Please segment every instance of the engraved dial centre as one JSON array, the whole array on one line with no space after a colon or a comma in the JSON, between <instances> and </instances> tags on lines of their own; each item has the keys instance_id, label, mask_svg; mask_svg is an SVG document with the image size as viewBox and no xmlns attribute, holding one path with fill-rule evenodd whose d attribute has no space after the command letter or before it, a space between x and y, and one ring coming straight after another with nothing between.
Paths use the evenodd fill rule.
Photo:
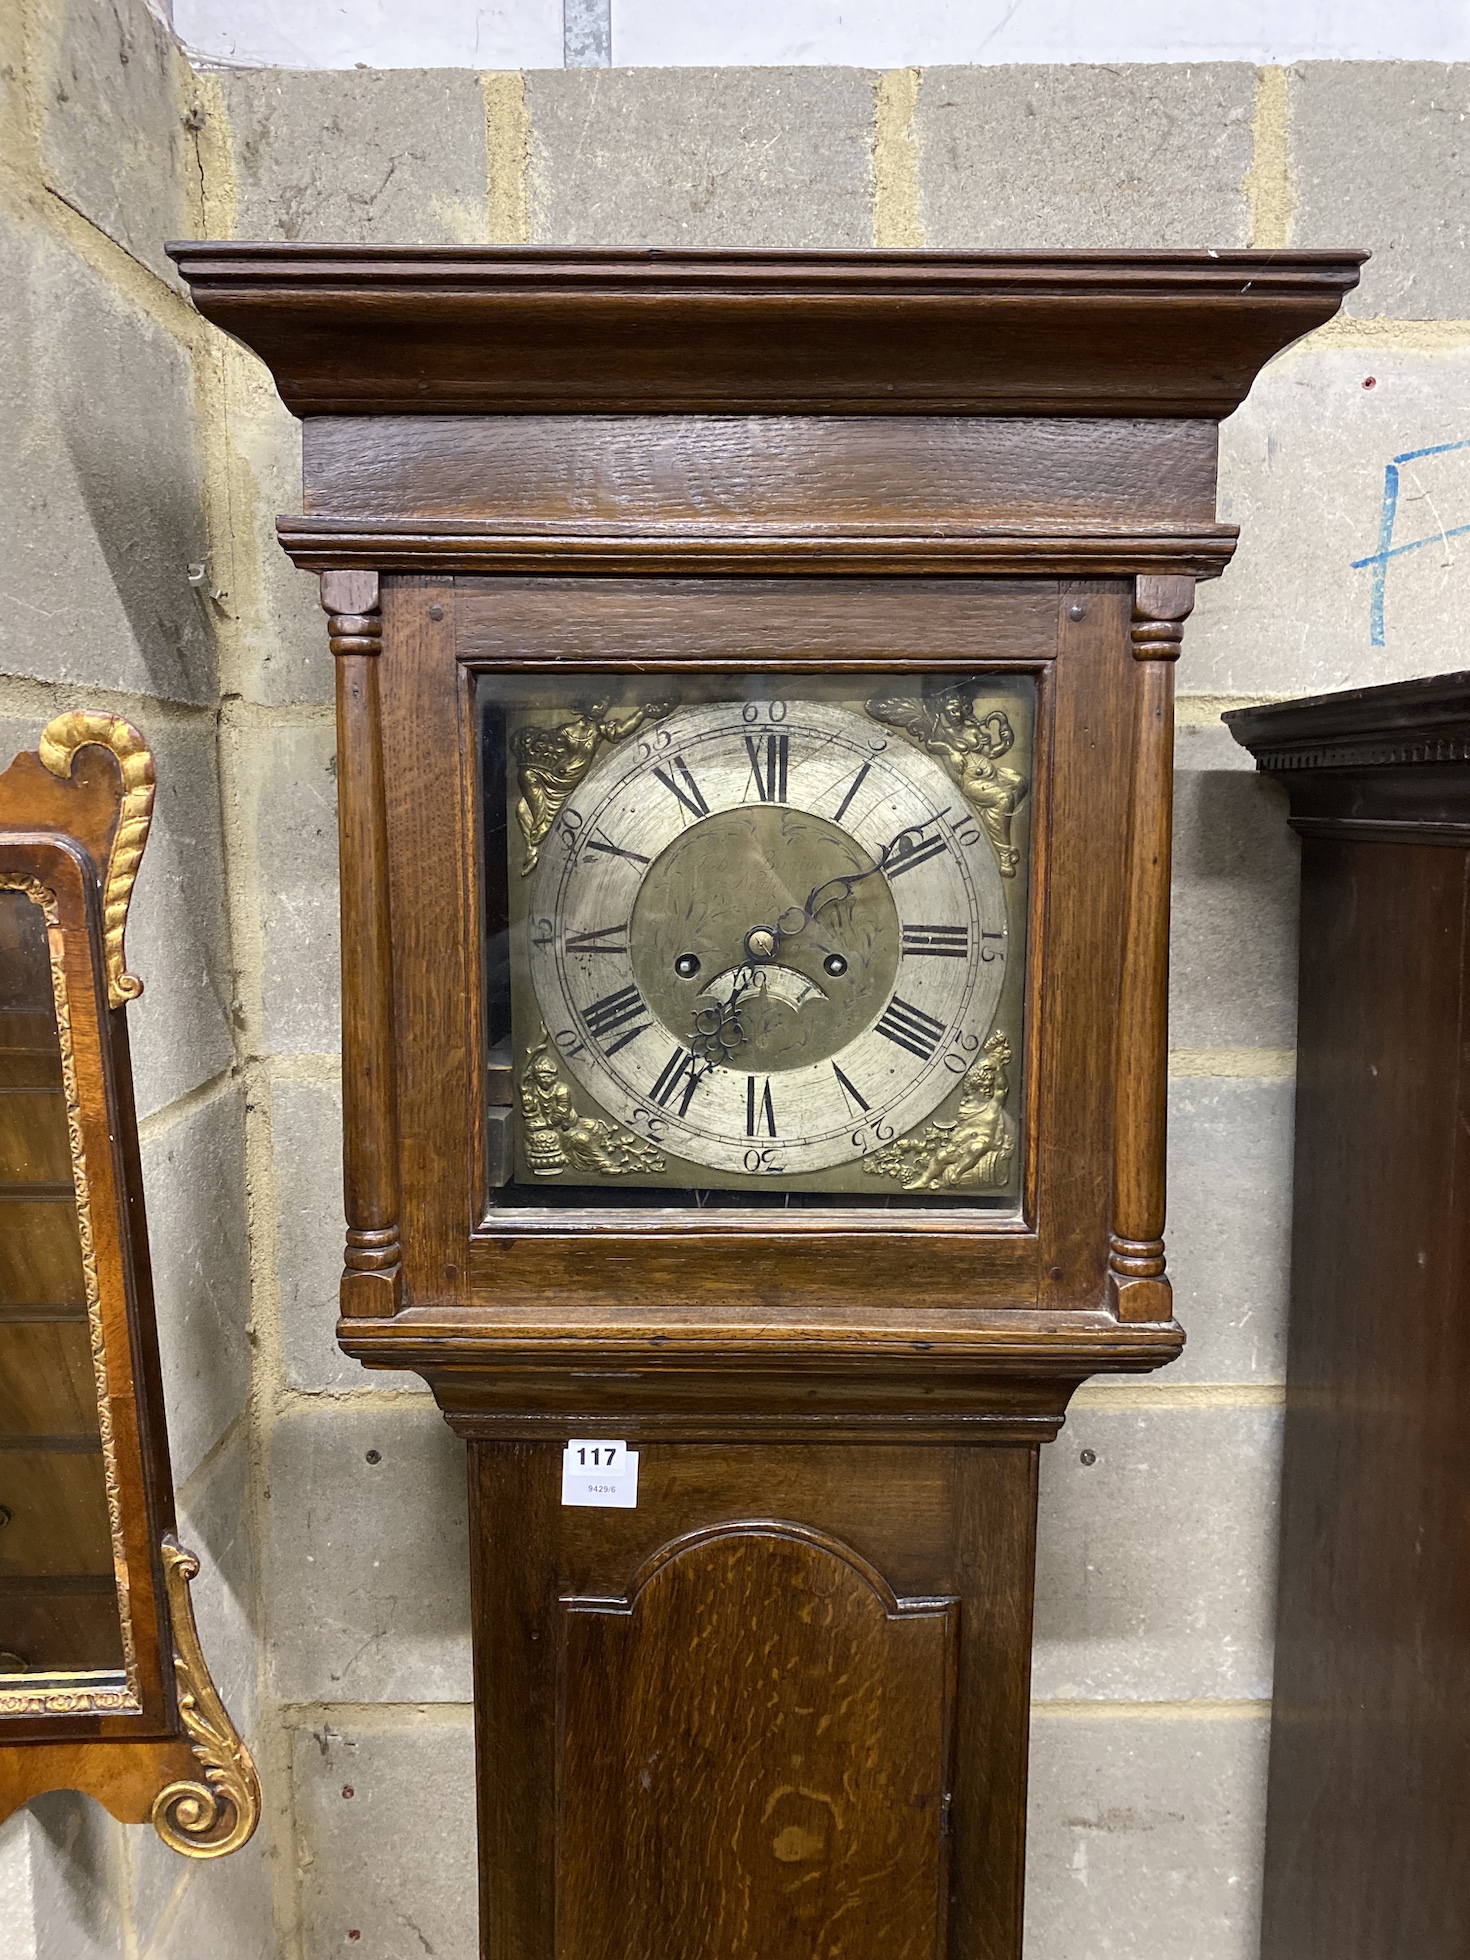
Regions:
<instances>
[{"instance_id":1,"label":"engraved dial centre","mask_svg":"<svg viewBox=\"0 0 1470 1960\"><path fill-rule=\"evenodd\" d=\"M738 1059L751 1069L783 1070L819 1062L847 1047L881 1012L893 988L900 958L900 924L892 893L868 852L835 823L798 809L769 805L722 811L689 826L652 863L633 903L629 938L634 975L644 999L666 1028L687 1038L713 1002L726 1002L743 975L735 1002L742 1033ZM700 963L693 979L681 978L678 962L693 956ZM828 893L813 919L803 913L810 897ZM861 878L846 893L843 874Z\"/></svg>"}]
</instances>

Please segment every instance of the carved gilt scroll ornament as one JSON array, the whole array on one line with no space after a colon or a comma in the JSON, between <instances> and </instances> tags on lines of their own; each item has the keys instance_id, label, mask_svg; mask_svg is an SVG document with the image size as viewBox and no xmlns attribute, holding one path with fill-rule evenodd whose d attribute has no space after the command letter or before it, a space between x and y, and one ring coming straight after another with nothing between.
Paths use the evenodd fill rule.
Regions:
<instances>
[{"instance_id":1,"label":"carved gilt scroll ornament","mask_svg":"<svg viewBox=\"0 0 1470 1960\"><path fill-rule=\"evenodd\" d=\"M162 1841L181 1855L201 1859L222 1857L242 1846L254 1833L261 1810L261 1789L253 1761L216 1690L203 1657L193 1613L189 1585L200 1569L198 1558L169 1535L163 1543L164 1573L173 1632L175 1675L180 1715L189 1744L201 1768L201 1780L179 1780L165 1786L154 1799L151 1818Z\"/></svg>"},{"instance_id":2,"label":"carved gilt scroll ornament","mask_svg":"<svg viewBox=\"0 0 1470 1960\"><path fill-rule=\"evenodd\" d=\"M993 1033L966 1075L958 1109L953 1120L928 1124L922 1135L902 1138L863 1161L865 1172L899 1178L905 1191L948 1191L1002 1187L1009 1181L1016 1147L1015 1125L1004 1108L1009 1092L1010 1043L1004 1033Z\"/></svg>"},{"instance_id":3,"label":"carved gilt scroll ornament","mask_svg":"<svg viewBox=\"0 0 1470 1960\"><path fill-rule=\"evenodd\" d=\"M973 689L959 686L932 697L877 697L866 703L867 713L876 720L901 732L911 743L942 761L995 850L1002 877L1015 877L1020 854L1011 842L1012 818L1029 785L1022 773L1000 766L1000 758L1013 749L1015 738L1008 716L998 708L981 715Z\"/></svg>"},{"instance_id":4,"label":"carved gilt scroll ornament","mask_svg":"<svg viewBox=\"0 0 1470 1960\"><path fill-rule=\"evenodd\" d=\"M531 875L539 860L539 850L566 801L602 749L627 739L645 725L666 718L676 704L671 701L648 703L629 709L613 710L605 698L583 702L574 718L552 727L532 723L517 730L512 745L517 764L520 795L515 814L527 848L521 876Z\"/></svg>"},{"instance_id":5,"label":"carved gilt scroll ornament","mask_svg":"<svg viewBox=\"0 0 1470 1960\"><path fill-rule=\"evenodd\" d=\"M75 754L89 744L106 748L118 759L124 793L103 879L104 953L109 1005L115 1009L142 994L143 981L125 969L124 935L130 899L148 835L154 801L156 780L153 759L142 734L122 717L77 710L52 719L43 732L38 747L39 760L50 773L63 780L71 775Z\"/></svg>"},{"instance_id":6,"label":"carved gilt scroll ornament","mask_svg":"<svg viewBox=\"0 0 1470 1960\"><path fill-rule=\"evenodd\" d=\"M47 923L50 974L66 1116L90 1354L97 1402L98 1428L119 1621L124 1680L122 1688L79 1678L65 1685L0 1686L0 1716L131 1713L139 1708L138 1668L117 1450L108 1372L92 1212L92 1198L85 1153L72 1020L60 940L60 915L56 893L38 880L0 875L0 890L19 890L40 910ZM15 1673L24 1673L23 1657L11 1655Z\"/></svg>"},{"instance_id":7,"label":"carved gilt scroll ornament","mask_svg":"<svg viewBox=\"0 0 1470 1960\"><path fill-rule=\"evenodd\" d=\"M55 933L50 944L51 979L62 1072L80 1254L103 1460L105 1490L118 1606L124 1671L130 1705L137 1706L138 1670L125 1530L123 1494L119 1472L96 1249L92 1201L83 1134L82 1110L66 976ZM53 894L44 910L50 927L60 923Z\"/></svg>"},{"instance_id":8,"label":"carved gilt scroll ornament","mask_svg":"<svg viewBox=\"0 0 1470 1960\"><path fill-rule=\"evenodd\" d=\"M579 1116L561 1072L544 1025L540 1040L527 1054L519 1087L527 1159L534 1174L541 1177L561 1176L566 1171L597 1171L614 1174L657 1173L665 1168L664 1158L652 1144L615 1123Z\"/></svg>"}]
</instances>

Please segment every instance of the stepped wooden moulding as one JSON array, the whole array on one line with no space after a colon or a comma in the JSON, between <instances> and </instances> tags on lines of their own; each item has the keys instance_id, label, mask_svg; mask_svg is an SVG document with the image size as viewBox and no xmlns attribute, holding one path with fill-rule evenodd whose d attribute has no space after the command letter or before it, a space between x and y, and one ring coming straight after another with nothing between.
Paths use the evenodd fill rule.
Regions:
<instances>
[{"instance_id":1,"label":"stepped wooden moulding","mask_svg":"<svg viewBox=\"0 0 1470 1960\"><path fill-rule=\"evenodd\" d=\"M320 577L338 680L347 1239L339 1337L368 1366L417 1369L470 1446L484 1951L570 1960L632 1952L1015 1958L1019 1951L1036 1465L1077 1384L1098 1370L1152 1370L1179 1353L1163 1247L1172 673L1197 581L1225 568L1236 534L1215 517L1216 430L1271 355L1336 312L1362 255L560 252L201 244L172 247L201 311L260 353L304 427L303 511L279 520L284 549ZM610 1438L640 1454L637 1503L607 1509L562 1502L563 1447Z\"/></svg>"}]
</instances>

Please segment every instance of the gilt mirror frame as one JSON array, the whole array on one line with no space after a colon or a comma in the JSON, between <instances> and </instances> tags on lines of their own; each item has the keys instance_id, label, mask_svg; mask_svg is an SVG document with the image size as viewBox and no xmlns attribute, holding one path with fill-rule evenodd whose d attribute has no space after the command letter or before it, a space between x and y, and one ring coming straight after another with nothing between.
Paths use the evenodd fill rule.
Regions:
<instances>
[{"instance_id":1,"label":"gilt mirror frame","mask_svg":"<svg viewBox=\"0 0 1470 1960\"><path fill-rule=\"evenodd\" d=\"M59 1123L49 1145L22 1108L9 1126L11 1163L0 1164L0 1198L12 1213L9 1269L19 1276L47 1270L42 1248L28 1266L25 1233L64 1235L76 1256L65 1298L0 1299L0 1320L13 1329L52 1321L84 1325L96 1395L97 1441L111 1571L16 1572L0 1538L0 1821L33 1796L58 1787L84 1791L125 1822L152 1821L164 1841L187 1856L218 1857L246 1842L258 1818L261 1796L253 1763L209 1677L188 1597L199 1561L177 1541L126 1018L143 982L126 968L124 934L132 891L146 843L155 792L154 763L141 733L119 717L78 711L49 723L34 754L22 753L0 777L0 901L30 907L43 926L54 1022L42 1012L10 1015L22 1028L0 1059L8 1093L62 1095L67 1164L61 1163ZM106 1613L109 1665L68 1665L26 1654L24 1636L4 1637L6 1621L22 1626L25 1597L106 1595L109 1581L117 1612L117 1641ZM0 1508L7 1469L23 1458L91 1456L91 1434L31 1434L26 1413L61 1406L53 1385L17 1377L4 1390L14 1434L0 1437ZM11 1367L40 1369L47 1343L11 1341ZM37 943L30 913L16 911L11 938ZM51 1551L42 1532L26 1540L30 1562ZM69 1485L60 1475L46 1480L59 1506Z\"/></svg>"}]
</instances>

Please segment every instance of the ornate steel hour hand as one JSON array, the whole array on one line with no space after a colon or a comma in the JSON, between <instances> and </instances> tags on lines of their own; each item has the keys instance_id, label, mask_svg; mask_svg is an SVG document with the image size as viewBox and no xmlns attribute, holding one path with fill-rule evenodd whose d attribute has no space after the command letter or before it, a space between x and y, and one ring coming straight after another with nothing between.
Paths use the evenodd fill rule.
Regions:
<instances>
[{"instance_id":1,"label":"ornate steel hour hand","mask_svg":"<svg viewBox=\"0 0 1470 1960\"><path fill-rule=\"evenodd\" d=\"M739 1016L738 1002L754 983L754 970L747 965L734 975L728 995L722 1000L716 999L710 1006L696 1011L693 1022L692 1051L703 1063L702 1074L730 1061L740 1045L747 1037Z\"/></svg>"}]
</instances>

